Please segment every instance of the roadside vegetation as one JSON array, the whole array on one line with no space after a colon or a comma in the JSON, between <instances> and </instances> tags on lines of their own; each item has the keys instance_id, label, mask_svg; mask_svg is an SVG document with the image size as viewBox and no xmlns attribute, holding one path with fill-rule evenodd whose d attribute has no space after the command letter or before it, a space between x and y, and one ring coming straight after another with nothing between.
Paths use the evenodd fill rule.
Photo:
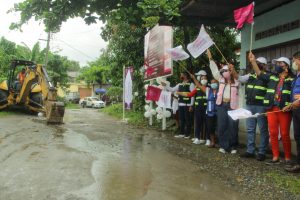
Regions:
<instances>
[{"instance_id":1,"label":"roadside vegetation","mask_svg":"<svg viewBox=\"0 0 300 200\"><path fill-rule=\"evenodd\" d=\"M286 188L287 190L295 195L300 195L300 181L299 177L294 176L285 174L286 175L281 174L277 172L270 172L265 175L269 178L272 179L273 182L280 187Z\"/></svg>"},{"instance_id":2,"label":"roadside vegetation","mask_svg":"<svg viewBox=\"0 0 300 200\"><path fill-rule=\"evenodd\" d=\"M3 117L4 117L14 114L14 113L7 111L1 111L0 114L0 118Z\"/></svg>"},{"instance_id":3,"label":"roadside vegetation","mask_svg":"<svg viewBox=\"0 0 300 200\"><path fill-rule=\"evenodd\" d=\"M143 126L147 126L147 120L144 118L143 113L136 111L132 110L130 111L126 111L125 114L125 118L130 125L133 125L139 127ZM109 106L102 109L99 111L108 114L115 117L119 119L122 119L123 117L123 109L122 104L116 104Z\"/></svg>"},{"instance_id":4,"label":"roadside vegetation","mask_svg":"<svg viewBox=\"0 0 300 200\"><path fill-rule=\"evenodd\" d=\"M70 103L66 103L65 106L66 109L80 109L80 105L78 104Z\"/></svg>"}]
</instances>

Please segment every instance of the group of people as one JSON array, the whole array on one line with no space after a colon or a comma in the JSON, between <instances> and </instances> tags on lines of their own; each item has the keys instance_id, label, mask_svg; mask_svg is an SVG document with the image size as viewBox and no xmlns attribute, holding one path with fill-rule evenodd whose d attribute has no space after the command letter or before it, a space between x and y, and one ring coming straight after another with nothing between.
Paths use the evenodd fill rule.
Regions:
<instances>
[{"instance_id":1,"label":"group of people","mask_svg":"<svg viewBox=\"0 0 300 200\"><path fill-rule=\"evenodd\" d=\"M187 139L191 138L192 124L191 122L194 118L194 138L192 138L194 144L204 144L210 147L216 147L217 139L220 153L227 153L236 154L239 141L238 131L239 121L232 119L227 112L239 108L239 90L241 84L245 84L246 109L250 111L253 115L257 114L256 117L246 119L247 133L247 150L239 155L243 158L255 158L259 161L266 161L266 154L270 141L273 158L265 163L271 165L280 164L279 145L279 135L283 145L285 169L290 172L300 172L300 52L296 52L293 56L293 63L287 57L281 57L271 61L275 66L275 71L271 72L267 70L267 60L263 57L256 58L254 54L250 52L248 58L254 72L241 76L236 72L233 63L225 63L218 66L213 59L209 49L206 54L208 55L210 68L213 78L208 80L207 72L203 70L193 75L188 72L181 73L181 77L182 82L173 87L166 86L166 89L173 92L178 95L178 105L180 134L174 137ZM294 128L294 136L297 147L297 163L291 162L291 146L290 129L292 120ZM256 153L256 128L258 124L260 135L260 143ZM194 116L190 115L193 111Z\"/></svg>"}]
</instances>

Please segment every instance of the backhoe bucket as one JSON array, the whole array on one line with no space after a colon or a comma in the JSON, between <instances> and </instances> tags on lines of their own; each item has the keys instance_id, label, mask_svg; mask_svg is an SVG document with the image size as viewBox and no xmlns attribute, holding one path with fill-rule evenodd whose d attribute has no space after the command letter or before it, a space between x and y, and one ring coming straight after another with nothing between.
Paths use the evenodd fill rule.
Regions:
<instances>
[{"instance_id":1,"label":"backhoe bucket","mask_svg":"<svg viewBox=\"0 0 300 200\"><path fill-rule=\"evenodd\" d=\"M63 123L63 119L65 111L65 106L63 102L51 101L47 101L45 107L46 105L46 115L47 123L55 124L59 124Z\"/></svg>"}]
</instances>

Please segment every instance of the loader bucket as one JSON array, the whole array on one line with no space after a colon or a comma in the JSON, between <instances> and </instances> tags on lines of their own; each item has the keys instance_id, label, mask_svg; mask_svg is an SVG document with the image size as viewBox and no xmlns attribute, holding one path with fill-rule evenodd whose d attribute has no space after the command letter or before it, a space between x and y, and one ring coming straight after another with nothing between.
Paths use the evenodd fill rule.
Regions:
<instances>
[{"instance_id":1,"label":"loader bucket","mask_svg":"<svg viewBox=\"0 0 300 200\"><path fill-rule=\"evenodd\" d=\"M51 101L46 101L46 115L47 123L52 124L59 124L63 123L63 119L65 111L65 106L63 102Z\"/></svg>"}]
</instances>

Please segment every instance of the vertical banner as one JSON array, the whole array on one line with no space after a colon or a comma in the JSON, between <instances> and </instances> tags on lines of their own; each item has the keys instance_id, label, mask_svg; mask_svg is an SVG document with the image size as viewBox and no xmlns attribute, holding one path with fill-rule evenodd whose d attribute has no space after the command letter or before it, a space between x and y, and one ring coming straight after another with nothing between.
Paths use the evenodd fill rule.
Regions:
<instances>
[{"instance_id":1,"label":"vertical banner","mask_svg":"<svg viewBox=\"0 0 300 200\"><path fill-rule=\"evenodd\" d=\"M133 67L126 67L125 69L125 73L124 90L124 101L125 105L124 105L126 110L128 110L132 109L133 105L132 100L133 102L133 71L134 71Z\"/></svg>"},{"instance_id":2,"label":"vertical banner","mask_svg":"<svg viewBox=\"0 0 300 200\"><path fill-rule=\"evenodd\" d=\"M150 80L154 79L158 77L164 77L172 75L173 71L173 64L171 56L167 51L173 47L173 30L171 26L161 26L157 25L152 29L145 35L144 62L145 72L144 76L144 80Z\"/></svg>"}]
</instances>

